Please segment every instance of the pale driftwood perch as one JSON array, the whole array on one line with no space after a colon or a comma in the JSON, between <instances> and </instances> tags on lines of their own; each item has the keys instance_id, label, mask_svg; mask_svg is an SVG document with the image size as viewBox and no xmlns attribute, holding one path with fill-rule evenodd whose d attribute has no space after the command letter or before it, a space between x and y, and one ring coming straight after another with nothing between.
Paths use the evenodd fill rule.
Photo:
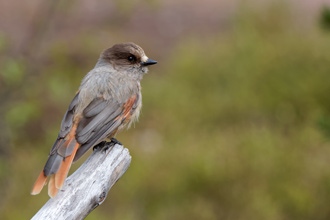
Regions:
<instances>
[{"instance_id":1,"label":"pale driftwood perch","mask_svg":"<svg viewBox=\"0 0 330 220\"><path fill-rule=\"evenodd\" d=\"M115 146L108 149L100 148L95 149L91 156L83 163L81 167L70 176L66 180L62 188L55 197L49 200L35 215L32 219L34 220L73 219L84 219L87 215L104 201L110 189L116 182L126 171L130 165L131 159L128 149L124 148L120 145L116 144Z\"/></svg>"}]
</instances>

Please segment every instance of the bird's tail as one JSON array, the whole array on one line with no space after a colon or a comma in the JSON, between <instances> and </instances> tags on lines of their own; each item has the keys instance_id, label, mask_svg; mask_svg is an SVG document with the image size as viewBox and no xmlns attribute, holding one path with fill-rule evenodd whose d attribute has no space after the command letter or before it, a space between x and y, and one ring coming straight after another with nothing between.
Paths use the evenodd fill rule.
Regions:
<instances>
[{"instance_id":1,"label":"bird's tail","mask_svg":"<svg viewBox=\"0 0 330 220\"><path fill-rule=\"evenodd\" d=\"M53 198L62 187L67 175L73 160L78 149L79 145L74 138L64 141L63 138L59 144L59 150L64 148L68 150L69 148L73 147L71 155L62 154L61 156L57 151L49 157L44 168L41 172L32 189L30 194L34 195L39 194L42 189L47 183L47 179L49 178L48 187L48 192L49 196Z\"/></svg>"}]
</instances>

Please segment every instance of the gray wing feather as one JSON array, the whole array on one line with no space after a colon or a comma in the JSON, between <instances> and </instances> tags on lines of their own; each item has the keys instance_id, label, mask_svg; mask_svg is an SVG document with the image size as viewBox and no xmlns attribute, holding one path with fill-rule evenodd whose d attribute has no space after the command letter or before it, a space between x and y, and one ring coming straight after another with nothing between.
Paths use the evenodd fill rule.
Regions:
<instances>
[{"instance_id":1,"label":"gray wing feather","mask_svg":"<svg viewBox=\"0 0 330 220\"><path fill-rule=\"evenodd\" d=\"M106 103L106 101L102 101L107 104L98 114L93 116L94 117L88 117L88 116L84 114L84 116L80 121L77 128L76 132L76 136L79 143L83 143L86 142L81 139L82 138L93 130L98 130L102 127L110 120L112 120L120 114L122 110L118 103L115 104L110 102L111 103Z\"/></svg>"},{"instance_id":2,"label":"gray wing feather","mask_svg":"<svg viewBox=\"0 0 330 220\"><path fill-rule=\"evenodd\" d=\"M70 131L72 127L75 108L78 103L78 98L79 94L78 92L71 102L64 116L61 124L61 128L58 136L50 152L49 157L44 168L44 174L47 176L52 174L57 173L58 169L59 169L62 162L65 157L71 155L74 149L76 143L77 142L73 141L67 146L63 147L65 140L63 140L65 137Z\"/></svg>"},{"instance_id":3,"label":"gray wing feather","mask_svg":"<svg viewBox=\"0 0 330 220\"><path fill-rule=\"evenodd\" d=\"M110 125L105 125L105 127L101 129L98 133L94 132L92 134L90 139L85 143L80 146L76 153L75 157L73 161L75 161L77 160L92 147L103 141L104 139L108 137L108 135L121 125L121 121L117 120L109 126Z\"/></svg>"},{"instance_id":4,"label":"gray wing feather","mask_svg":"<svg viewBox=\"0 0 330 220\"><path fill-rule=\"evenodd\" d=\"M58 137L53 146L50 152L50 156L52 154L61 147L61 144L59 144L59 141L65 137L70 131L72 127L75 107L78 103L78 98L79 94L78 92L71 102L62 120L60 132L59 131Z\"/></svg>"},{"instance_id":5,"label":"gray wing feather","mask_svg":"<svg viewBox=\"0 0 330 220\"><path fill-rule=\"evenodd\" d=\"M103 99L99 98L98 99L94 99L84 110L83 113L86 118L91 117L96 115L100 113L106 107L107 103Z\"/></svg>"},{"instance_id":6,"label":"gray wing feather","mask_svg":"<svg viewBox=\"0 0 330 220\"><path fill-rule=\"evenodd\" d=\"M61 127L60 131L58 136L62 138L64 138L70 131L72 127L73 120L74 114L74 109L78 102L78 98L79 94L78 92L75 97L74 97L67 110L62 120Z\"/></svg>"},{"instance_id":7,"label":"gray wing feather","mask_svg":"<svg viewBox=\"0 0 330 220\"><path fill-rule=\"evenodd\" d=\"M114 100L105 100L101 98L97 98L92 101L86 108L83 112L83 118L79 122L76 132L76 139L81 145L77 151L75 156L74 161L78 160L85 152L93 146L99 143L114 132L123 123L124 119L119 116L123 116L123 104L118 102ZM139 101L136 98L135 102Z\"/></svg>"}]
</instances>

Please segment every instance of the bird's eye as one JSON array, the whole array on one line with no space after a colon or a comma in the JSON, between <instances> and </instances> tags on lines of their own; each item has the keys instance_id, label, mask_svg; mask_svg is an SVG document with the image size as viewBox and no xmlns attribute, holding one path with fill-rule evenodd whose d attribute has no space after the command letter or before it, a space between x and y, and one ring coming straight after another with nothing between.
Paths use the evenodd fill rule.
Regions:
<instances>
[{"instance_id":1,"label":"bird's eye","mask_svg":"<svg viewBox=\"0 0 330 220\"><path fill-rule=\"evenodd\" d=\"M136 61L136 57L132 55L131 55L127 57L128 61L132 62Z\"/></svg>"}]
</instances>

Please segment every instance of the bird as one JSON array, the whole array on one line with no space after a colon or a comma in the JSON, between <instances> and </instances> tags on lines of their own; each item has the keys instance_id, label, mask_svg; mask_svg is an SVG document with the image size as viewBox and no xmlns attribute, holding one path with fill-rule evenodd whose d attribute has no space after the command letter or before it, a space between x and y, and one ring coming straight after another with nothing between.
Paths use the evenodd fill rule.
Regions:
<instances>
[{"instance_id":1,"label":"bird","mask_svg":"<svg viewBox=\"0 0 330 220\"><path fill-rule=\"evenodd\" d=\"M48 159L44 167L36 181L31 191L32 195L39 194L48 181L48 194L51 198L55 197L59 189L61 189L68 174L71 164L76 161L92 147L102 142L107 138L114 139L117 133L129 126L138 119L142 105L142 98L140 81L148 71L148 66L156 64L158 62L147 57L143 49L134 42L116 44L102 52L95 66L82 80L79 89L70 104L62 119L61 126L58 136L50 151Z\"/></svg>"}]
</instances>

